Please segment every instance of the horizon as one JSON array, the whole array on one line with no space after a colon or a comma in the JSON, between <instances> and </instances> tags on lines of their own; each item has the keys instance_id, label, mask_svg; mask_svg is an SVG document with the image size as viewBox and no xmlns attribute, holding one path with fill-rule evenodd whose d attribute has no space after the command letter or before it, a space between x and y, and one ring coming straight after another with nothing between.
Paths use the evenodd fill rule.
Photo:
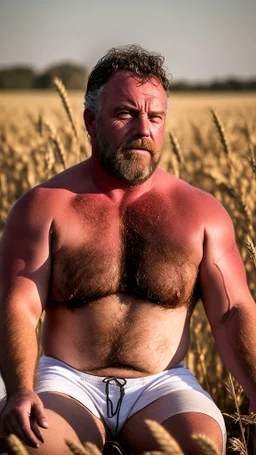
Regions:
<instances>
[{"instance_id":1,"label":"horizon","mask_svg":"<svg viewBox=\"0 0 256 455\"><path fill-rule=\"evenodd\" d=\"M171 76L171 83L175 84L176 83L178 84L183 83L189 86L192 85L199 85L201 84L206 86L215 83L224 83L233 80L239 82L248 82L256 80L256 72L250 76L239 76L235 74L229 74L222 76L218 77L210 77L207 79L178 79L174 80ZM93 69L89 68L79 62L64 60L62 61L54 61L50 63L45 67L41 69L37 69L36 67L31 64L15 63L7 65L0 65L0 72L7 70L28 69L32 70L38 75L45 73L46 71L55 66L68 65L82 67L89 72Z\"/></svg>"}]
</instances>

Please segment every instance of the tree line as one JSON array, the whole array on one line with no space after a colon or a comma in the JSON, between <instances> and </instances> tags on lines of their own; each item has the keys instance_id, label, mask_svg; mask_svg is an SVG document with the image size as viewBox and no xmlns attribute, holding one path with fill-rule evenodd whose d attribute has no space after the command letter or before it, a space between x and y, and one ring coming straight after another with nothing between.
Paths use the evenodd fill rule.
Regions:
<instances>
[{"instance_id":1,"label":"tree line","mask_svg":"<svg viewBox=\"0 0 256 455\"><path fill-rule=\"evenodd\" d=\"M55 76L61 79L67 89L82 90L86 89L89 70L86 67L69 63L63 63L58 65L53 65L44 71L39 73L30 67L24 66L16 66L0 69L0 90L12 90L49 89L53 88L52 80ZM171 86L171 91L227 91L252 91L256 90L256 76L250 79L244 80L234 77L221 80L214 80L202 83L190 83L186 81L172 81Z\"/></svg>"},{"instance_id":2,"label":"tree line","mask_svg":"<svg viewBox=\"0 0 256 455\"><path fill-rule=\"evenodd\" d=\"M0 90L13 90L17 89L21 90L40 89L50 89L54 87L52 81L54 77L60 78L68 90L69 89L85 90L88 76L88 72L85 67L68 63L63 63L63 64L51 66L43 72L39 73L34 70L33 68L25 66L17 66L0 69Z\"/></svg>"}]
</instances>

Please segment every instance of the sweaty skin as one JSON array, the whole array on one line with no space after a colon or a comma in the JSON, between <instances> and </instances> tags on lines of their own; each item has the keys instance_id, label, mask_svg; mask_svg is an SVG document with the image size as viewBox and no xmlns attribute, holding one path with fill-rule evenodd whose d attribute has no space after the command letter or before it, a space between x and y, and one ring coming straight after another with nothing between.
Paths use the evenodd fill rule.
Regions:
<instances>
[{"instance_id":1,"label":"sweaty skin","mask_svg":"<svg viewBox=\"0 0 256 455\"><path fill-rule=\"evenodd\" d=\"M40 428L48 426L41 399L33 392L35 371L38 352L35 331L41 314L45 310L42 338L42 351L80 370L96 375L134 378L155 374L174 366L184 359L189 346L189 326L190 318L198 298L202 298L219 352L227 366L243 386L250 400L252 410L256 412L256 317L255 304L247 287L244 267L236 246L233 225L224 208L210 195L190 185L157 167L153 174L147 177L150 161L160 157L164 134L166 102L165 90L156 79L142 84L129 74L119 71L111 77L104 92L100 116L100 125L105 144L110 144L115 151L123 141L144 138L152 144L152 152L135 149L120 153L120 160L125 156L131 176L137 171L145 174L145 181L135 186L129 185L106 170L99 161L97 127L93 113L85 110L85 122L92 143L92 157L52 178L26 193L11 210L1 242L1 266L0 363L7 390L8 402L2 417L4 432L14 432L29 444L36 445L41 441Z\"/></svg>"}]
</instances>

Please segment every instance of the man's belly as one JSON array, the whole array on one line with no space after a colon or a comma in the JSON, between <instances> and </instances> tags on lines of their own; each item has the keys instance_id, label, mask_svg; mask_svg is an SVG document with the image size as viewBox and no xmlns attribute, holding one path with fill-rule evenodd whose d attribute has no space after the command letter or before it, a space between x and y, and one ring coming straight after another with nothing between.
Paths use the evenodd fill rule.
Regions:
<instances>
[{"instance_id":1,"label":"man's belly","mask_svg":"<svg viewBox=\"0 0 256 455\"><path fill-rule=\"evenodd\" d=\"M44 354L57 358L77 369L100 376L140 377L158 373L179 363L187 353L189 342L189 312L186 306L176 309L169 309L123 294L118 294L102 298L74 311L70 310L60 305L47 309L42 332L42 345Z\"/></svg>"}]
</instances>

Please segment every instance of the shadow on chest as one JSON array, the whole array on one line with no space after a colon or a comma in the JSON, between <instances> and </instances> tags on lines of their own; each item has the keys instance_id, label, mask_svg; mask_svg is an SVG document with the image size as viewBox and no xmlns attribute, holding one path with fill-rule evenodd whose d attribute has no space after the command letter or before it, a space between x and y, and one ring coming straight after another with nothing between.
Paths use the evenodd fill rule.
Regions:
<instances>
[{"instance_id":1,"label":"shadow on chest","mask_svg":"<svg viewBox=\"0 0 256 455\"><path fill-rule=\"evenodd\" d=\"M119 293L123 293L164 306L172 308L183 305L191 300L198 272L198 261L196 251L197 246L187 230L182 229L181 222L179 218L163 199L157 199L151 198L135 203L117 213L110 210L99 211L97 220L97 208L94 208L91 219L89 210L85 218L80 214L77 218L81 219L75 227L69 226L64 244L54 259L52 293L55 298L66 302L69 307L76 308L105 296Z\"/></svg>"}]
</instances>

